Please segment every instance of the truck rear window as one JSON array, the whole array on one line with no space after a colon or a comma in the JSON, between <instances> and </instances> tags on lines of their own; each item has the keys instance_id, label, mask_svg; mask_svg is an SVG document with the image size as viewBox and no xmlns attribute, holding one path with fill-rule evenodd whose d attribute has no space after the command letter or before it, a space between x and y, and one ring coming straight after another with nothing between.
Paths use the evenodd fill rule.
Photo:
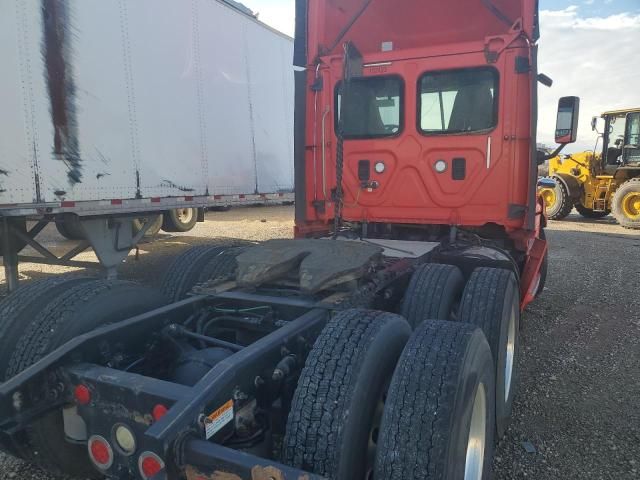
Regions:
<instances>
[{"instance_id":1,"label":"truck rear window","mask_svg":"<svg viewBox=\"0 0 640 480\"><path fill-rule=\"evenodd\" d=\"M476 68L453 71L431 72L423 75L419 81L419 90L418 127L424 134L459 134L479 132L489 130L495 127L497 123L498 74L494 68Z\"/></svg>"},{"instance_id":2,"label":"truck rear window","mask_svg":"<svg viewBox=\"0 0 640 480\"><path fill-rule=\"evenodd\" d=\"M345 138L354 139L390 137L399 134L402 128L403 81L398 77L384 76L352 79L350 86L348 104L345 104L345 122L343 126ZM342 83L336 87L335 112L335 123L337 132L340 117L342 98Z\"/></svg>"}]
</instances>

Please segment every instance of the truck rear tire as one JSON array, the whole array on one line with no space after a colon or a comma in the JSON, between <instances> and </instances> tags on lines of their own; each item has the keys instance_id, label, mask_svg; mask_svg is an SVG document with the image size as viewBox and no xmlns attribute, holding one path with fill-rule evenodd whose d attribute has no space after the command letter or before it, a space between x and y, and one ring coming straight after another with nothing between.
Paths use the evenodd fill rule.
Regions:
<instances>
[{"instance_id":1,"label":"truck rear tire","mask_svg":"<svg viewBox=\"0 0 640 480\"><path fill-rule=\"evenodd\" d=\"M39 306L40 312L24 330L19 340L14 344L5 374L6 378L11 378L70 340L103 325L123 320L159 307L165 303L157 292L130 282L118 281L94 280L79 283L47 296ZM48 413L33 422L25 432L25 445L19 450L24 459L41 467L48 471L83 478L98 476L89 459L84 445L73 444L66 442L61 411L57 410Z\"/></svg>"},{"instance_id":2,"label":"truck rear tire","mask_svg":"<svg viewBox=\"0 0 640 480\"><path fill-rule=\"evenodd\" d=\"M151 222L151 224L143 236L146 238L152 237L158 234L162 227L163 223L163 215L161 214L159 215L151 215L144 217L140 217L133 219L132 224L132 231L134 236L138 234L142 229L146 222Z\"/></svg>"},{"instance_id":3,"label":"truck rear tire","mask_svg":"<svg viewBox=\"0 0 640 480\"><path fill-rule=\"evenodd\" d=\"M403 300L401 309L401 313L407 320L414 330L425 319L449 320L455 303L460 297L464 284L464 276L458 267L444 264L425 264L419 266L413 274Z\"/></svg>"},{"instance_id":4,"label":"truck rear tire","mask_svg":"<svg viewBox=\"0 0 640 480\"><path fill-rule=\"evenodd\" d=\"M375 458L375 449L383 406L384 396L398 359L410 335L411 328L402 317L389 313L363 310L348 310L339 313L330 321L316 341L299 379L288 418L283 450L284 463L333 479L371 479Z\"/></svg>"},{"instance_id":5,"label":"truck rear tire","mask_svg":"<svg viewBox=\"0 0 640 480\"><path fill-rule=\"evenodd\" d=\"M162 229L166 232L187 232L193 229L197 222L198 213L197 208L182 208L180 209L174 209L164 212L163 217Z\"/></svg>"},{"instance_id":6,"label":"truck rear tire","mask_svg":"<svg viewBox=\"0 0 640 480\"><path fill-rule=\"evenodd\" d=\"M546 206L546 212L549 219L556 220L561 220L567 217L572 211L574 204L564 183L557 178L551 177L547 177L547 179L554 181L556 185L554 189L544 188L540 191Z\"/></svg>"},{"instance_id":7,"label":"truck rear tire","mask_svg":"<svg viewBox=\"0 0 640 480\"><path fill-rule=\"evenodd\" d=\"M476 325L482 329L489 343L494 361L496 392L495 396L496 412L496 429L498 438L502 438L509 424L517 379L517 367L520 351L519 347L520 297L518 283L514 274L508 270L484 267L475 269L465 287L460 307L460 321Z\"/></svg>"},{"instance_id":8,"label":"truck rear tire","mask_svg":"<svg viewBox=\"0 0 640 480\"><path fill-rule=\"evenodd\" d=\"M603 218L607 216L612 212L608 211L596 211L592 209L585 207L579 203L575 203L575 207L578 212L582 217L592 219L598 219Z\"/></svg>"},{"instance_id":9,"label":"truck rear tire","mask_svg":"<svg viewBox=\"0 0 640 480\"><path fill-rule=\"evenodd\" d=\"M211 245L204 245L191 248L176 257L164 275L161 289L168 302L172 303L184 300L195 285L215 277L232 274L236 270L235 256L240 252L235 248L245 242L230 242L225 246L223 242Z\"/></svg>"},{"instance_id":10,"label":"truck rear tire","mask_svg":"<svg viewBox=\"0 0 640 480\"><path fill-rule=\"evenodd\" d=\"M62 236L70 240L82 240L85 238L85 234L81 224L77 215L71 214L64 214L56 216L55 221L56 228Z\"/></svg>"},{"instance_id":11,"label":"truck rear tire","mask_svg":"<svg viewBox=\"0 0 640 480\"><path fill-rule=\"evenodd\" d=\"M486 480L490 478L494 445L494 371L490 348L481 330L471 325L455 322L425 320L414 332L398 363L389 390L383 414L376 459L375 478L387 480L430 480L471 478Z\"/></svg>"},{"instance_id":12,"label":"truck rear tire","mask_svg":"<svg viewBox=\"0 0 640 480\"><path fill-rule=\"evenodd\" d=\"M622 184L616 191L613 197L612 204L612 208L613 214L619 224L623 227L629 229L640 229L640 178L634 178Z\"/></svg>"}]
</instances>

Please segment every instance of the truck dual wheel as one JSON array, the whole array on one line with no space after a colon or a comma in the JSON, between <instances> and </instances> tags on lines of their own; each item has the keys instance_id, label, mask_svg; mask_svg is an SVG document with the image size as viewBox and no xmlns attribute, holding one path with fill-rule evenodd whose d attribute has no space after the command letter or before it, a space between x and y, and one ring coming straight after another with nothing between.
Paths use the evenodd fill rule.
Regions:
<instances>
[{"instance_id":1,"label":"truck dual wheel","mask_svg":"<svg viewBox=\"0 0 640 480\"><path fill-rule=\"evenodd\" d=\"M425 264L419 266L412 276L401 306L401 313L414 329L424 320L429 319L450 320L454 304L459 300L464 284L464 278L460 269L454 266L442 264Z\"/></svg>"},{"instance_id":2,"label":"truck dual wheel","mask_svg":"<svg viewBox=\"0 0 640 480\"><path fill-rule=\"evenodd\" d=\"M455 322L425 320L415 331L398 362L388 393L380 430L374 478L382 480L425 480L458 479L488 480L490 476L494 444L494 371L490 348L481 330L471 325Z\"/></svg>"},{"instance_id":3,"label":"truck dual wheel","mask_svg":"<svg viewBox=\"0 0 640 480\"><path fill-rule=\"evenodd\" d=\"M226 246L222 243L194 247L184 252L175 259L165 273L161 290L169 303L184 300L195 285L216 278L233 276L237 267L235 257L240 253L239 246L246 242L227 242Z\"/></svg>"},{"instance_id":4,"label":"truck dual wheel","mask_svg":"<svg viewBox=\"0 0 640 480\"><path fill-rule=\"evenodd\" d=\"M164 304L162 296L152 290L129 282L84 279L76 281L73 285L71 280L51 285L47 289L45 284L31 288L29 297L34 306L24 310L12 310L19 313L9 330L19 328L22 332L12 331L12 345L6 345L2 355L10 357L4 366L4 378L11 378L68 341L105 324L116 322L159 307ZM72 444L65 440L62 411L55 410L35 420L24 434L24 443L18 447L20 455L29 462L36 464L51 472L83 478L96 477L96 472L89 461L85 445ZM26 320L26 313L34 310L30 321L25 321L23 327L17 326L17 318ZM14 295L7 300L15 302ZM5 309L10 308L3 303Z\"/></svg>"},{"instance_id":5,"label":"truck dual wheel","mask_svg":"<svg viewBox=\"0 0 640 480\"><path fill-rule=\"evenodd\" d=\"M132 221L132 231L134 236L140 232L147 222L150 222L151 224L144 234L144 237L152 237L158 234L163 224L163 215L162 214L158 215L152 215L144 217L140 217L136 218Z\"/></svg>"},{"instance_id":6,"label":"truck dual wheel","mask_svg":"<svg viewBox=\"0 0 640 480\"><path fill-rule=\"evenodd\" d=\"M576 203L575 206L576 209L580 215L586 218L593 219L598 219L603 218L607 216L612 212L608 211L596 211L592 209L586 207L579 203Z\"/></svg>"},{"instance_id":7,"label":"truck dual wheel","mask_svg":"<svg viewBox=\"0 0 640 480\"><path fill-rule=\"evenodd\" d=\"M163 213L163 218L162 229L166 232L187 232L193 229L197 222L197 208L183 208L179 209L173 209Z\"/></svg>"},{"instance_id":8,"label":"truck dual wheel","mask_svg":"<svg viewBox=\"0 0 640 480\"><path fill-rule=\"evenodd\" d=\"M569 193L563 182L554 177L548 177L546 178L555 182L555 188L544 188L540 189L540 194L544 201L546 208L546 212L549 218L553 220L561 220L567 217L570 213L574 205L569 195Z\"/></svg>"},{"instance_id":9,"label":"truck dual wheel","mask_svg":"<svg viewBox=\"0 0 640 480\"><path fill-rule=\"evenodd\" d=\"M640 178L634 178L622 184L615 192L612 202L612 208L613 214L620 225L629 229L640 229Z\"/></svg>"},{"instance_id":10,"label":"truck dual wheel","mask_svg":"<svg viewBox=\"0 0 640 480\"><path fill-rule=\"evenodd\" d=\"M484 333L490 346L495 368L496 390L495 396L496 414L496 427L498 438L502 437L506 431L510 420L517 376L517 362L519 355L520 296L518 283L514 274L508 270L484 267L475 269L466 285L462 298L459 313L459 320L480 327Z\"/></svg>"},{"instance_id":11,"label":"truck dual wheel","mask_svg":"<svg viewBox=\"0 0 640 480\"><path fill-rule=\"evenodd\" d=\"M379 435L379 424L387 387L393 374L395 366L411 333L411 328L403 318L395 314L362 310L348 310L337 314L328 324L318 338L306 361L294 395L283 446L283 460L290 465L336 480L359 480L372 478Z\"/></svg>"}]
</instances>

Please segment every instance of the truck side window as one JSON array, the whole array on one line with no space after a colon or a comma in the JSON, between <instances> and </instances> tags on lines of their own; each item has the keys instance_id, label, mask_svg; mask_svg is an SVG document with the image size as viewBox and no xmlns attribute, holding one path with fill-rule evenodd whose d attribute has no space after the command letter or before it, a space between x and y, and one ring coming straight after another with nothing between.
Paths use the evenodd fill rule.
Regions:
<instances>
[{"instance_id":1,"label":"truck side window","mask_svg":"<svg viewBox=\"0 0 640 480\"><path fill-rule=\"evenodd\" d=\"M378 138L395 136L401 131L402 123L403 81L398 77L390 77L373 77L352 79L350 87L348 103L345 107L344 137L350 139ZM342 103L342 83L336 87L335 116L335 123L337 132Z\"/></svg>"},{"instance_id":2,"label":"truck side window","mask_svg":"<svg viewBox=\"0 0 640 480\"><path fill-rule=\"evenodd\" d=\"M475 68L454 71L432 72L424 74L419 81L418 127L424 134L454 134L475 133L489 130L497 126L498 86L498 74L494 68Z\"/></svg>"}]
</instances>

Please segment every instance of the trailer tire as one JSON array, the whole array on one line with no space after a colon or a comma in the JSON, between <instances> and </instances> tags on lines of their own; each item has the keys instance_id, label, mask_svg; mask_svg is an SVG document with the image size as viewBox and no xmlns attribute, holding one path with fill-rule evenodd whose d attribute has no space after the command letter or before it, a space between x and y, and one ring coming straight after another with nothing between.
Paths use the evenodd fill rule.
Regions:
<instances>
[{"instance_id":1,"label":"trailer tire","mask_svg":"<svg viewBox=\"0 0 640 480\"><path fill-rule=\"evenodd\" d=\"M162 227L163 223L163 215L161 214L159 215L151 215L144 217L139 217L132 220L132 232L134 236L138 234L143 228L146 222L150 220L151 224L145 233L143 238L148 238L153 237L158 234Z\"/></svg>"},{"instance_id":2,"label":"trailer tire","mask_svg":"<svg viewBox=\"0 0 640 480\"><path fill-rule=\"evenodd\" d=\"M612 200L612 208L613 214L619 224L626 229L640 229L640 178L634 178L622 184L616 191Z\"/></svg>"},{"instance_id":3,"label":"trailer tire","mask_svg":"<svg viewBox=\"0 0 640 480\"><path fill-rule=\"evenodd\" d=\"M26 234L27 232L26 217L16 217L14 218L7 218L8 221L12 222L13 226L18 229L22 232ZM13 239L15 243L16 250L18 253L23 250L27 243L21 239L14 237ZM0 255L3 255L3 249L4 247L2 238L4 229L4 222L0 221Z\"/></svg>"},{"instance_id":4,"label":"trailer tire","mask_svg":"<svg viewBox=\"0 0 640 480\"><path fill-rule=\"evenodd\" d=\"M70 240L81 240L85 239L85 234L78 216L73 214L64 214L56 216L55 221L56 228L62 236Z\"/></svg>"},{"instance_id":5,"label":"trailer tire","mask_svg":"<svg viewBox=\"0 0 640 480\"><path fill-rule=\"evenodd\" d=\"M592 209L585 207L579 203L575 203L575 207L577 211L582 217L590 219L599 219L603 218L607 216L611 213L609 210L603 211L596 211Z\"/></svg>"},{"instance_id":6,"label":"trailer tire","mask_svg":"<svg viewBox=\"0 0 640 480\"><path fill-rule=\"evenodd\" d=\"M376 458L375 478L389 480L424 480L472 478L485 480L490 479L494 446L494 371L490 348L481 330L469 324L426 319L414 332L397 365L389 390L383 416ZM474 466L478 474L465 476Z\"/></svg>"},{"instance_id":7,"label":"trailer tire","mask_svg":"<svg viewBox=\"0 0 640 480\"><path fill-rule=\"evenodd\" d=\"M240 241L232 241L228 242L221 242L211 245L203 245L190 248L176 258L165 273L161 289L168 302L172 303L184 300L195 285L209 279L214 275L219 276L232 273L231 268L235 271L235 255L231 261L225 253L229 248L238 253L234 248L245 243ZM224 257L223 262L215 260L220 255Z\"/></svg>"},{"instance_id":8,"label":"trailer tire","mask_svg":"<svg viewBox=\"0 0 640 480\"><path fill-rule=\"evenodd\" d=\"M15 344L6 372L6 377L12 377L36 362L52 351L74 338L104 325L126 319L159 307L164 304L162 297L155 291L130 282L101 280L95 280L75 285L51 296L40 312L27 327L19 340ZM20 450L24 459L49 471L81 478L93 478L97 476L96 470L92 467L84 445L71 444L65 441L62 415L58 409L44 415L29 426L24 434L29 446Z\"/></svg>"},{"instance_id":9,"label":"trailer tire","mask_svg":"<svg viewBox=\"0 0 640 480\"><path fill-rule=\"evenodd\" d=\"M561 179L554 177L547 177L547 179L554 181L556 185L553 189L547 188L541 189L541 194L545 202L547 214L548 218L554 220L561 220L567 217L572 211L574 204L571 198L567 187Z\"/></svg>"},{"instance_id":10,"label":"trailer tire","mask_svg":"<svg viewBox=\"0 0 640 480\"><path fill-rule=\"evenodd\" d=\"M164 212L163 217L162 229L166 232L187 232L193 229L197 222L198 213L197 208L182 208L180 209L174 209Z\"/></svg>"},{"instance_id":11,"label":"trailer tire","mask_svg":"<svg viewBox=\"0 0 640 480\"><path fill-rule=\"evenodd\" d=\"M498 438L503 438L510 421L518 374L517 368L520 351L519 336L520 310L520 296L518 283L512 271L502 269L483 267L474 270L464 290L460 307L460 321L476 325L482 329L490 345L494 363L496 392L495 396L496 412L496 431Z\"/></svg>"},{"instance_id":12,"label":"trailer tire","mask_svg":"<svg viewBox=\"0 0 640 480\"><path fill-rule=\"evenodd\" d=\"M339 313L329 322L318 338L306 361L297 385L288 419L283 448L283 461L291 465L333 479L362 479L372 472L375 457L371 448L377 437L377 426L382 413L383 398L397 361L410 335L411 328L401 316L390 313L362 310L348 310Z\"/></svg>"},{"instance_id":13,"label":"trailer tire","mask_svg":"<svg viewBox=\"0 0 640 480\"><path fill-rule=\"evenodd\" d=\"M455 303L459 298L464 286L464 276L458 267L445 264L423 264L416 269L412 276L401 306L401 313L406 319L414 330L425 319L449 320Z\"/></svg>"}]
</instances>

